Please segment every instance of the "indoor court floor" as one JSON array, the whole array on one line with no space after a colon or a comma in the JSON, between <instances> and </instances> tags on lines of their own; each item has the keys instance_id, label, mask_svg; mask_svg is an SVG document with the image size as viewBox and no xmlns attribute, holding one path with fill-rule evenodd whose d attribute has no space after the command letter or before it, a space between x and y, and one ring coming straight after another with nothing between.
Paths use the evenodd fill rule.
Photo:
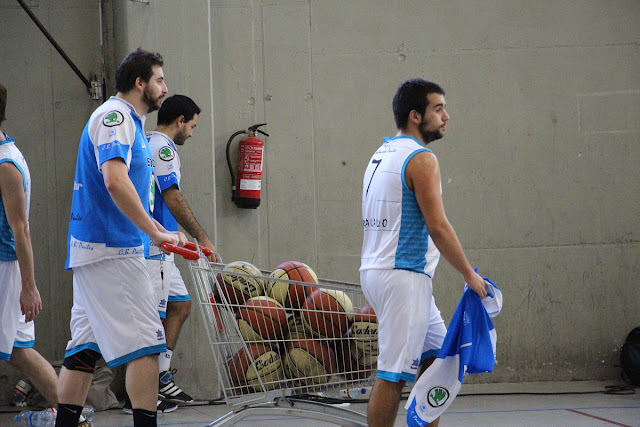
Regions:
<instances>
[{"instance_id":1,"label":"indoor court floor","mask_svg":"<svg viewBox=\"0 0 640 427\"><path fill-rule=\"evenodd\" d=\"M440 426L627 426L640 427L640 387L632 394L604 394L605 387L615 382L589 382L576 382L464 385L461 392L441 419ZM158 416L158 426L205 426L227 413L230 409L225 405L213 405L202 402L187 406L183 406L174 412ZM234 425L241 426L258 426L262 427L291 426L313 427L334 425L325 422L303 418L290 418L283 416L253 414ZM117 408L97 413L93 423L94 427L133 427L133 418ZM0 426L11 426L14 413L5 412L14 408L2 407L0 414ZM406 426L404 405L406 401L402 401L395 426ZM349 409L364 413L366 409L366 403L351 403Z\"/></svg>"}]
</instances>

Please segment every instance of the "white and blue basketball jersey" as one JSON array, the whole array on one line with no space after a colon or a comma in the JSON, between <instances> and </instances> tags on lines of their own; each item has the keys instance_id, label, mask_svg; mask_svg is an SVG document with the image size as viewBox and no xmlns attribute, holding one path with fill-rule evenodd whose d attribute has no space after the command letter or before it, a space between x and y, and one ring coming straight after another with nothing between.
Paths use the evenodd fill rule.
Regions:
<instances>
[{"instance_id":1,"label":"white and blue basketball jersey","mask_svg":"<svg viewBox=\"0 0 640 427\"><path fill-rule=\"evenodd\" d=\"M144 131L145 116L139 116L131 104L120 98L112 97L93 113L82 133L78 153L68 237L68 252L66 268L72 268L110 258L144 256L144 244L149 238L121 212L114 202L105 186L101 168L103 163L114 158L121 158L126 164L129 170L129 176L145 208L152 214L153 210L155 185L153 160Z\"/></svg>"},{"instance_id":2,"label":"white and blue basketball jersey","mask_svg":"<svg viewBox=\"0 0 640 427\"><path fill-rule=\"evenodd\" d=\"M162 132L154 131L147 133L149 144L155 163L155 204L153 213L153 217L165 227L167 231L172 232L178 231L178 225L177 221L171 213L162 196L162 192L175 184L180 191L181 169L181 163L175 144L172 139ZM152 244L148 254L154 257L160 254L160 250Z\"/></svg>"},{"instance_id":3,"label":"white and blue basketball jersey","mask_svg":"<svg viewBox=\"0 0 640 427\"><path fill-rule=\"evenodd\" d=\"M27 219L29 214L31 187L31 179L29 170L25 159L21 152L15 145L15 141L3 132L6 139L0 142L0 163L9 162L13 163L21 173L23 177L23 188L25 192L27 207L26 205ZM14 236L7 219L5 209L0 196L0 261L13 261L18 259L16 258Z\"/></svg>"},{"instance_id":4,"label":"white and blue basketball jersey","mask_svg":"<svg viewBox=\"0 0 640 427\"><path fill-rule=\"evenodd\" d=\"M414 193L408 187L405 180L405 172L408 162L418 153L429 150L423 147L415 138L407 136L399 136L392 138L385 138L384 143L374 154L370 160L363 179L362 211L364 235L360 271L372 269L401 269L427 274L430 278L434 274L440 255L429 234Z\"/></svg>"}]
</instances>

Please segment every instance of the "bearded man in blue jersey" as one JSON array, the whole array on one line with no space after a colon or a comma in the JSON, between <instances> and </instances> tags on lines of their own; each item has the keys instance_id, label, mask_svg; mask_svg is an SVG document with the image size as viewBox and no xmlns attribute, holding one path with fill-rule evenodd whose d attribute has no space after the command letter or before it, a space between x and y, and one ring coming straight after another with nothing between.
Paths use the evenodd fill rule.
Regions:
<instances>
[{"instance_id":1,"label":"bearded man in blue jersey","mask_svg":"<svg viewBox=\"0 0 640 427\"><path fill-rule=\"evenodd\" d=\"M145 114L158 109L167 91L162 68L163 62L161 55L138 49L127 56L116 70L116 96L110 98L92 114L81 136L78 154L68 236L68 253L66 267L73 270L73 304L71 322L71 339L67 344L63 366L59 376L57 427L74 426L80 414L92 379L96 361L102 356L110 368L127 364L125 385L133 406L134 426L157 426L158 354L166 350L164 331L154 303L155 297L145 263L145 240L150 238L157 247L166 242L182 245L187 241L182 233L168 233L152 216L154 197L154 163L144 132Z\"/></svg>"}]
</instances>

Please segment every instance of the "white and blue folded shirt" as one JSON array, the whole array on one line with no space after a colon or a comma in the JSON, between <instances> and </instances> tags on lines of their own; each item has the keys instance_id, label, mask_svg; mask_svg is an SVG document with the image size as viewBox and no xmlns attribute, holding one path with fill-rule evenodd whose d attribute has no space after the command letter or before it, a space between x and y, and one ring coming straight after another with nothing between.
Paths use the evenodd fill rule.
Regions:
<instances>
[{"instance_id":1,"label":"white and blue folded shirt","mask_svg":"<svg viewBox=\"0 0 640 427\"><path fill-rule=\"evenodd\" d=\"M453 316L442 346L435 361L423 374L415 384L405 406L407 410L407 423L410 427L427 425L438 417L447 409L459 392L465 375L492 371L495 363L497 334L490 318L495 316L500 312L502 305L502 294L498 287L486 277L487 297L481 300L477 294L465 286L464 292Z\"/></svg>"}]
</instances>

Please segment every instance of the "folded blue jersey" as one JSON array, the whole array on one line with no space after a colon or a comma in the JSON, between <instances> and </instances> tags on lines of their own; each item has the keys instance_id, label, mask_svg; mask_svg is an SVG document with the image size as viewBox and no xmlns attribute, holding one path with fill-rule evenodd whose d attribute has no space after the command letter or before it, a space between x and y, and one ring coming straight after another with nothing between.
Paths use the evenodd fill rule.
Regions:
<instances>
[{"instance_id":1,"label":"folded blue jersey","mask_svg":"<svg viewBox=\"0 0 640 427\"><path fill-rule=\"evenodd\" d=\"M496 341L497 337L495 329L485 306L492 307L492 316L497 315L502 305L502 294L498 287L485 277L488 294L483 300L473 291L466 287L453 316L442 347L435 361L421 376L413 388L405 407L408 411L406 423L410 426L425 426L440 416L452 402L460 390L464 377L468 373L492 372L495 361Z\"/></svg>"}]
</instances>

